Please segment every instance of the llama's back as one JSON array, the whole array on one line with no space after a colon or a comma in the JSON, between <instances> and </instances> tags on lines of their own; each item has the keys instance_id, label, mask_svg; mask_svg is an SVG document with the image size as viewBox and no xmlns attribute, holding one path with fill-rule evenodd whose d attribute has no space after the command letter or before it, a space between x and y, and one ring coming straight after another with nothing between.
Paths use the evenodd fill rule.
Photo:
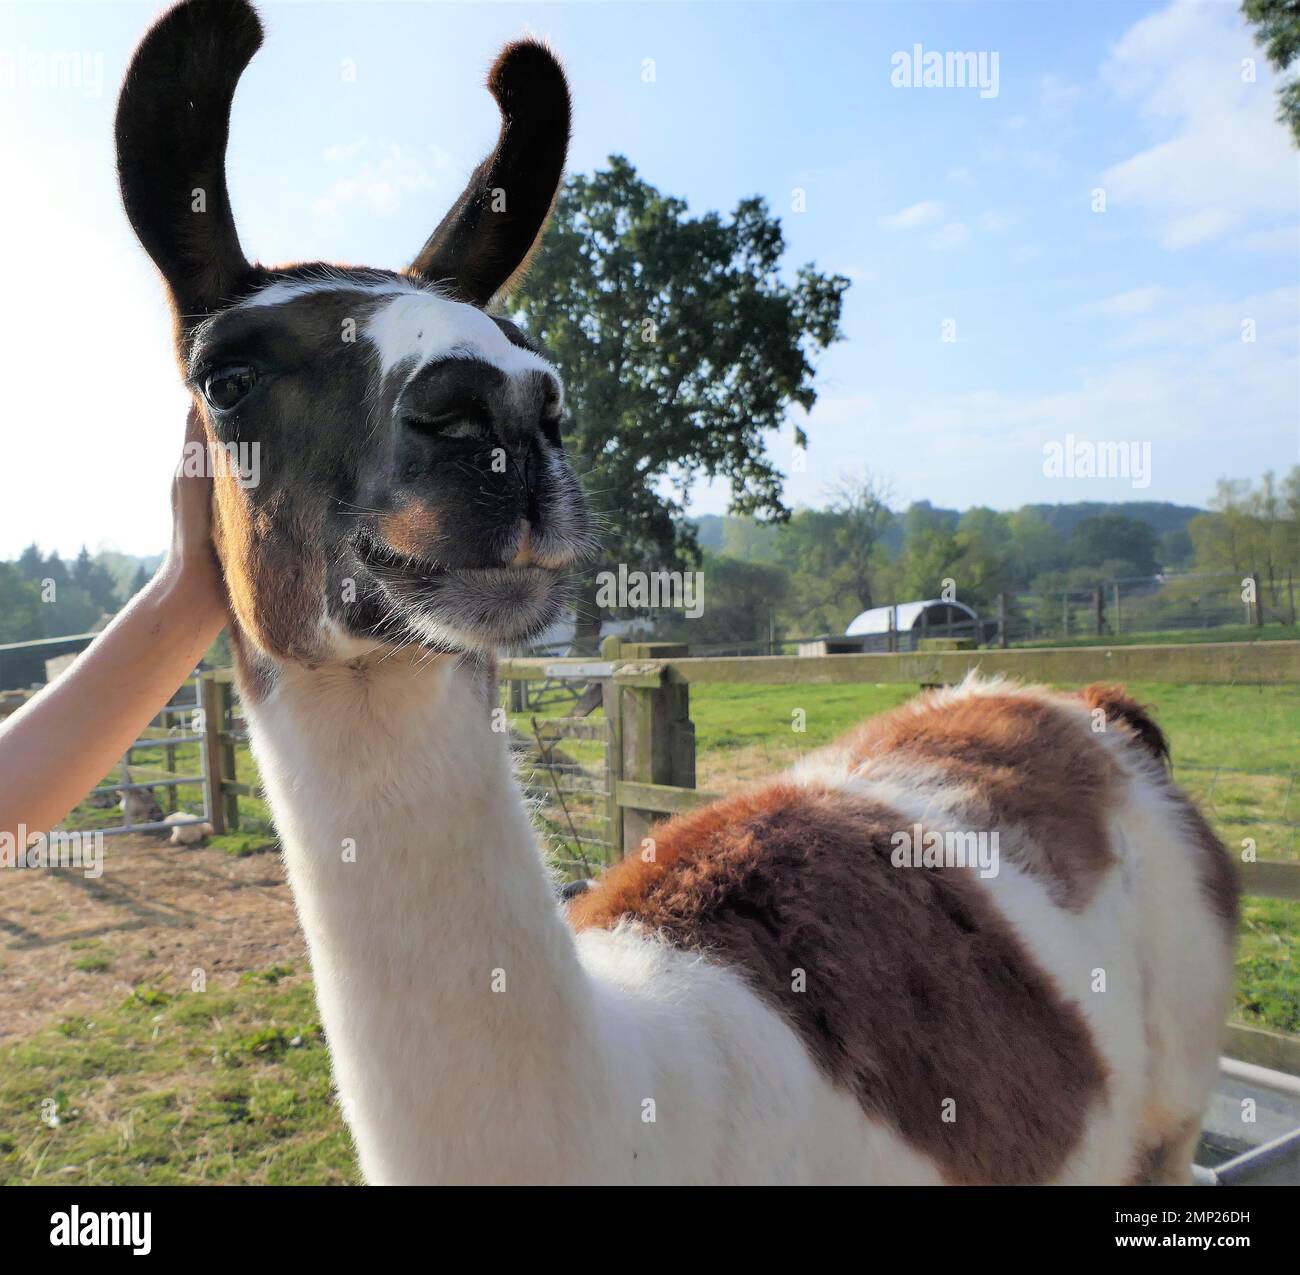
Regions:
<instances>
[{"instance_id":1,"label":"llama's back","mask_svg":"<svg viewBox=\"0 0 1300 1275\"><path fill-rule=\"evenodd\" d=\"M1116 691L1097 688L1077 697L972 681L872 720L783 777L674 820L658 829L653 860L629 859L570 907L579 930L631 920L669 944L732 968L790 1029L834 1089L852 1095L871 1128L887 1126L949 1182L1135 1181L1184 1179L1214 1071L1230 983L1235 901L1230 868L1219 844L1164 774L1159 731ZM864 1176L879 1178L879 1159L863 1155Z\"/></svg>"}]
</instances>

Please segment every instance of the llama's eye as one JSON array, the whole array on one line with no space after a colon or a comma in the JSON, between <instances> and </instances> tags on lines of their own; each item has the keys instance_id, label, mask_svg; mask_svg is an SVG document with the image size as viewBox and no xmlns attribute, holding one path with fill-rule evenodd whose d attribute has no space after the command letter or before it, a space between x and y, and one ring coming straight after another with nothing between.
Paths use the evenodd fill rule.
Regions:
<instances>
[{"instance_id":1,"label":"llama's eye","mask_svg":"<svg viewBox=\"0 0 1300 1275\"><path fill-rule=\"evenodd\" d=\"M233 408L251 391L256 380L256 374L253 368L248 366L232 366L218 369L207 376L203 383L204 398L214 409L223 411Z\"/></svg>"}]
</instances>

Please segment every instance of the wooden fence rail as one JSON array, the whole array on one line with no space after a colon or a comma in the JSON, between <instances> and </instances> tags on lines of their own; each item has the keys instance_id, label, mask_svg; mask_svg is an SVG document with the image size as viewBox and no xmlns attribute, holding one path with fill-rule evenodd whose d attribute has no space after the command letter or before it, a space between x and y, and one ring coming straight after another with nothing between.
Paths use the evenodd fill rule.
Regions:
<instances>
[{"instance_id":1,"label":"wooden fence rail","mask_svg":"<svg viewBox=\"0 0 1300 1275\"><path fill-rule=\"evenodd\" d=\"M1080 685L1095 681L1271 685L1300 684L1300 641L931 651L798 657L777 656L690 658L682 646L663 644L620 644L614 640L603 647L604 660L528 658L503 660L498 668L502 681L544 681L567 677L588 677L603 682L606 719L614 726L609 762L610 824L615 845L625 853L638 847L655 819L687 810L716 796L695 789L695 743L689 703L689 686L712 684L772 685L849 683L941 685L958 682L971 671L1057 685ZM1245 892L1258 897L1300 900L1300 864L1262 860L1238 865Z\"/></svg>"}]
</instances>

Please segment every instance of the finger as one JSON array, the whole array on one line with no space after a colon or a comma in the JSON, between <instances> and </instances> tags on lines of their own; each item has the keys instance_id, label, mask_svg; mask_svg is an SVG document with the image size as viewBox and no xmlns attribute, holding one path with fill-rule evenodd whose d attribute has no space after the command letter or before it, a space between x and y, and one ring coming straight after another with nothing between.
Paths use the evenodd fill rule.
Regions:
<instances>
[{"instance_id":1,"label":"finger","mask_svg":"<svg viewBox=\"0 0 1300 1275\"><path fill-rule=\"evenodd\" d=\"M197 403L192 401L187 413L186 424L186 442L204 441L205 435L202 418Z\"/></svg>"}]
</instances>

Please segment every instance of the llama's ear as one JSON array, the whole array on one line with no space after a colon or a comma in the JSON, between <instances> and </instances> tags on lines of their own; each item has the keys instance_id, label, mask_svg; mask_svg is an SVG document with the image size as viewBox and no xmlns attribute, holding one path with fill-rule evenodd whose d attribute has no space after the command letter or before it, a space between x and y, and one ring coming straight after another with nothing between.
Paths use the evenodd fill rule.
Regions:
<instances>
[{"instance_id":1,"label":"llama's ear","mask_svg":"<svg viewBox=\"0 0 1300 1275\"><path fill-rule=\"evenodd\" d=\"M254 9L242 0L188 0L165 13L142 40L129 67L119 99L115 125L119 181L126 212L134 230L171 288L182 330L242 291L253 272L240 247L227 192L225 162L231 104L238 79L262 41L262 28Z\"/></svg>"},{"instance_id":2,"label":"llama's ear","mask_svg":"<svg viewBox=\"0 0 1300 1275\"><path fill-rule=\"evenodd\" d=\"M484 306L522 273L546 223L563 174L570 130L570 100L564 73L552 53L537 41L523 40L504 47L486 81L501 111L501 130L494 150L474 171L463 193L430 237L406 273L447 285L466 301Z\"/></svg>"}]
</instances>

